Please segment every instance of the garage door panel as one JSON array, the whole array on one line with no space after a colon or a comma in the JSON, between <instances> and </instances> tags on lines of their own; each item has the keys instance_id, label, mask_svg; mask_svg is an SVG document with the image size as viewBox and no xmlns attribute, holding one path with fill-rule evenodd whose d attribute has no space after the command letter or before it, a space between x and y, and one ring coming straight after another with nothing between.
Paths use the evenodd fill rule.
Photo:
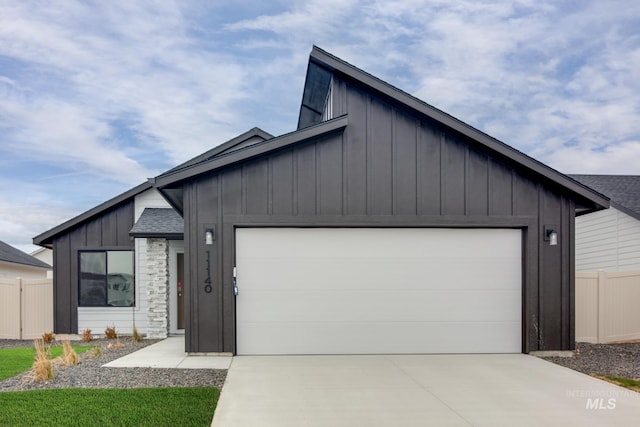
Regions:
<instances>
[{"instance_id":1,"label":"garage door panel","mask_svg":"<svg viewBox=\"0 0 640 427\"><path fill-rule=\"evenodd\" d=\"M336 322L415 321L476 321L509 322L518 321L520 317L519 303L521 295L517 292L449 292L436 291L408 292L386 291L374 292L340 291L334 292L318 291L306 292L259 292L242 294L243 302L239 317L244 322L288 322L292 323L309 321L318 322L324 320ZM508 311L491 309L495 304L512 308ZM276 310L272 309L284 305L291 305L287 310Z\"/></svg>"},{"instance_id":2,"label":"garage door panel","mask_svg":"<svg viewBox=\"0 0 640 427\"><path fill-rule=\"evenodd\" d=\"M275 229L237 229L236 234L236 257L239 292L236 302L238 354L319 354L503 352L521 352L521 232L516 230L388 229Z\"/></svg>"},{"instance_id":3,"label":"garage door panel","mask_svg":"<svg viewBox=\"0 0 640 427\"><path fill-rule=\"evenodd\" d=\"M520 322L494 324L462 323L427 323L379 322L371 324L318 323L279 324L258 322L247 326L251 333L238 338L238 348L244 348L247 354L412 354L435 353L521 353L520 340ZM450 338L463 335L467 338L463 341L455 341Z\"/></svg>"},{"instance_id":4,"label":"garage door panel","mask_svg":"<svg viewBox=\"0 0 640 427\"><path fill-rule=\"evenodd\" d=\"M239 266L249 262L254 268L247 270L239 270L238 277L244 291L263 288L273 290L320 289L342 289L346 281L350 289L378 290L383 289L459 289L463 290L484 289L520 289L520 270L517 265L521 259L481 259L472 261L461 259L442 260L424 259L404 260L400 259L388 260L377 260L372 264L370 260L355 259L349 260L330 258L314 260L310 259L280 260L272 258L264 259L238 258ZM363 275L362 271L367 271L368 275Z\"/></svg>"},{"instance_id":5,"label":"garage door panel","mask_svg":"<svg viewBox=\"0 0 640 427\"><path fill-rule=\"evenodd\" d=\"M518 230L492 229L422 229L408 228L404 229L336 228L253 228L237 230L237 256L261 258L266 255L275 258L322 258L328 255L338 258L357 258L378 259L411 257L418 253L425 258L472 258L489 251L495 257L509 258L513 256L512 248L521 246L521 238ZM273 238L277 238L278 246L273 245ZM245 230L251 230L246 234L241 234ZM488 242L489 233L492 241ZM464 239L464 245L459 244Z\"/></svg>"}]
</instances>

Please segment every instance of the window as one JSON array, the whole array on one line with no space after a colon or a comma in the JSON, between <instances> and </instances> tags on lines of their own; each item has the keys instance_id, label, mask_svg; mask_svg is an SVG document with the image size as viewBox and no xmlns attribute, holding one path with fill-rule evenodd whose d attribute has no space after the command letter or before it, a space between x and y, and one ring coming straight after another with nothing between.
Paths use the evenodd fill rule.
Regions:
<instances>
[{"instance_id":1,"label":"window","mask_svg":"<svg viewBox=\"0 0 640 427\"><path fill-rule=\"evenodd\" d=\"M328 90L327 95L325 99L324 110L322 114L321 121L326 121L334 118L333 115L333 80L331 80Z\"/></svg>"},{"instance_id":2,"label":"window","mask_svg":"<svg viewBox=\"0 0 640 427\"><path fill-rule=\"evenodd\" d=\"M79 306L86 307L132 307L134 303L134 284L133 251L84 251L79 253Z\"/></svg>"}]
</instances>

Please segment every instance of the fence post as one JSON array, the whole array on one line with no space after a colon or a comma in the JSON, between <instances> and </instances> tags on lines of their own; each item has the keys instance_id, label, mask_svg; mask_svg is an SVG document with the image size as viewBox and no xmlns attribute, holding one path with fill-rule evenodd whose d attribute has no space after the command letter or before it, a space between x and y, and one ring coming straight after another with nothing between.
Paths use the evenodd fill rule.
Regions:
<instances>
[{"instance_id":1,"label":"fence post","mask_svg":"<svg viewBox=\"0 0 640 427\"><path fill-rule=\"evenodd\" d=\"M23 279L20 277L17 278L18 283L19 293L19 305L18 303L19 309L19 339L22 340L23 338L23 328L24 318L23 320L24 312L24 308L23 285Z\"/></svg>"},{"instance_id":2,"label":"fence post","mask_svg":"<svg viewBox=\"0 0 640 427\"><path fill-rule=\"evenodd\" d=\"M598 305L597 310L598 328L598 332L597 343L604 343L606 339L605 328L606 330L606 316L605 309L607 290L607 273L602 270L598 270L597 274L598 274L597 286L598 288L598 299L597 297Z\"/></svg>"}]
</instances>

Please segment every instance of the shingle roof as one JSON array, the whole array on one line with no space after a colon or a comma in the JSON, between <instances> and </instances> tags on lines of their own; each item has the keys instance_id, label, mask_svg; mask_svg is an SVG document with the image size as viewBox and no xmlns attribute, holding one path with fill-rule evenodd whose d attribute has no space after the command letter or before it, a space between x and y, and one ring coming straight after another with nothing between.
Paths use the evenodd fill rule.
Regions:
<instances>
[{"instance_id":1,"label":"shingle roof","mask_svg":"<svg viewBox=\"0 0 640 427\"><path fill-rule=\"evenodd\" d=\"M145 208L139 219L134 225L129 234L134 237L160 237L172 239L182 239L184 231L184 223L183 219L175 210L166 208Z\"/></svg>"},{"instance_id":2,"label":"shingle roof","mask_svg":"<svg viewBox=\"0 0 640 427\"><path fill-rule=\"evenodd\" d=\"M569 175L569 176L587 186L609 197L614 205L625 208L634 213L640 219L640 175Z\"/></svg>"},{"instance_id":3,"label":"shingle roof","mask_svg":"<svg viewBox=\"0 0 640 427\"><path fill-rule=\"evenodd\" d=\"M36 258L13 247L1 241L0 242L0 261L31 266L50 269L52 268L50 265Z\"/></svg>"}]
</instances>

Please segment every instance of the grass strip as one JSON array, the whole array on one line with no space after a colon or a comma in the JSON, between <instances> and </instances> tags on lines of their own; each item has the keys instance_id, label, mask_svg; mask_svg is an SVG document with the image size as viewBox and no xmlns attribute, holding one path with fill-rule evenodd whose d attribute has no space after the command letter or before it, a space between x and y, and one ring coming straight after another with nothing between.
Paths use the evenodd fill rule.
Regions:
<instances>
[{"instance_id":1,"label":"grass strip","mask_svg":"<svg viewBox=\"0 0 640 427\"><path fill-rule=\"evenodd\" d=\"M35 357L35 351L33 347L22 348L0 349L0 381L10 378L28 370L32 367ZM51 347L51 354L52 358L59 357L62 353L62 347L55 345ZM92 348L91 346L73 346L77 354L80 354Z\"/></svg>"},{"instance_id":2,"label":"grass strip","mask_svg":"<svg viewBox=\"0 0 640 427\"><path fill-rule=\"evenodd\" d=\"M210 426L220 391L216 388L139 388L137 389L66 389L38 390L0 393L0 425L25 426L94 426L101 425L144 426Z\"/></svg>"},{"instance_id":3,"label":"grass strip","mask_svg":"<svg viewBox=\"0 0 640 427\"><path fill-rule=\"evenodd\" d=\"M595 377L609 382L626 388L640 393L640 380L636 379L631 379L612 376L604 375L592 375Z\"/></svg>"}]
</instances>

